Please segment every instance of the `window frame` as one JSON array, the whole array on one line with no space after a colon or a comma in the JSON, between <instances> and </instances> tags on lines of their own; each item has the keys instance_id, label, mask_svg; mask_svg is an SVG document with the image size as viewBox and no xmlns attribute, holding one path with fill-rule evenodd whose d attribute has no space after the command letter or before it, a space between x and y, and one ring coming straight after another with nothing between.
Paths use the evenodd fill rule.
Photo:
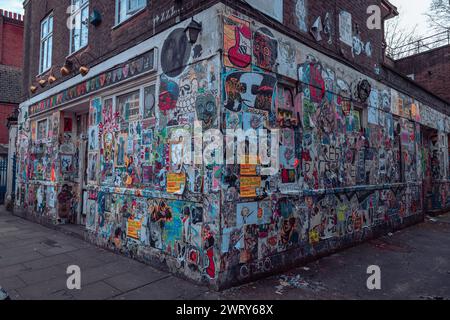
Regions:
<instances>
[{"instance_id":1,"label":"window frame","mask_svg":"<svg viewBox=\"0 0 450 320\"><path fill-rule=\"evenodd\" d=\"M142 94L143 90L142 86L137 86L139 87L136 87L132 90L126 91L122 93L119 93L114 96L116 109L115 112L119 114L121 124L128 124L135 121L139 120L139 119L141 115L143 102L142 99ZM133 119L129 120L131 119L124 120L124 113L125 109L122 109L124 108L126 103L121 107L120 99L126 97L133 97L131 96L136 96L138 101L138 106L133 109L133 110L137 109L137 114L133 114Z\"/></svg>"},{"instance_id":2,"label":"window frame","mask_svg":"<svg viewBox=\"0 0 450 320\"><path fill-rule=\"evenodd\" d=\"M70 35L69 56L70 56L88 46L89 42L89 12L90 0L84 0L86 2L77 7L76 7L75 11L71 11L70 15L72 17L75 15L79 14L80 18L80 33L79 38L80 46L77 50L73 47L74 35L75 28L70 29ZM81 21L82 13L84 9L86 9L87 8L88 16L87 14L86 21L87 23L85 24L87 35L87 40L85 44L81 46L82 37L83 25L83 21ZM71 5L72 10L75 6L73 4L75 0L71 0Z\"/></svg>"},{"instance_id":3,"label":"window frame","mask_svg":"<svg viewBox=\"0 0 450 320\"><path fill-rule=\"evenodd\" d=\"M158 106L157 80L153 78L149 80L148 79L143 82L129 87L125 89L119 90L112 90L108 92L101 96L102 100L102 106L104 105L105 101L111 99L112 101L112 113L114 114L120 111L118 104L118 98L132 93L139 90L139 114L138 121L144 121L150 119L155 118ZM145 96L145 89L154 86L155 88L155 92L154 96L155 100L154 107L153 106L154 113L152 117L145 118L144 112Z\"/></svg>"},{"instance_id":4,"label":"window frame","mask_svg":"<svg viewBox=\"0 0 450 320\"><path fill-rule=\"evenodd\" d=\"M52 56L53 44L53 38L54 16L54 12L50 12L41 22L40 27L40 44L39 67L39 74L45 73L47 71L51 68L52 64L53 54ZM44 66L44 47L51 39L51 46L46 53L47 57L47 65ZM47 32L44 37L44 24L47 23ZM49 29L50 24L49 23L51 19L51 32Z\"/></svg>"},{"instance_id":5,"label":"window frame","mask_svg":"<svg viewBox=\"0 0 450 320\"><path fill-rule=\"evenodd\" d=\"M36 121L36 142L38 142L45 141L47 138L48 140L49 128L49 119L47 117L37 120ZM40 124L44 123L45 121L45 132L44 136L40 136Z\"/></svg>"},{"instance_id":6,"label":"window frame","mask_svg":"<svg viewBox=\"0 0 450 320\"><path fill-rule=\"evenodd\" d=\"M144 1L142 7L138 8L133 11L130 12L130 8L129 8L131 0L115 0L115 24L114 28L120 25L139 13L146 9L146 8L148 4L146 0L142 0ZM120 18L121 11L120 8L121 2L125 2L124 4L126 8L125 13L126 11L126 15L121 19Z\"/></svg>"}]
</instances>

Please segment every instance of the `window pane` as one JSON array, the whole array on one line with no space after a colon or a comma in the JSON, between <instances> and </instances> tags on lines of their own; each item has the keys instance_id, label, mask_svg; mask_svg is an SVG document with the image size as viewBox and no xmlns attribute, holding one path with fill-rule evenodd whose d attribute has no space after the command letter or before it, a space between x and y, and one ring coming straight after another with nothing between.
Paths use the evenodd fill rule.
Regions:
<instances>
[{"instance_id":1,"label":"window pane","mask_svg":"<svg viewBox=\"0 0 450 320\"><path fill-rule=\"evenodd\" d=\"M41 40L40 63L40 72L46 71L51 66L52 54L52 42L53 20L53 16L49 16L41 23Z\"/></svg>"},{"instance_id":2,"label":"window pane","mask_svg":"<svg viewBox=\"0 0 450 320\"><path fill-rule=\"evenodd\" d=\"M41 44L40 61L40 68L39 72L42 72L44 68L44 62L46 55L44 54L45 52L45 43L43 43Z\"/></svg>"},{"instance_id":3,"label":"window pane","mask_svg":"<svg viewBox=\"0 0 450 320\"><path fill-rule=\"evenodd\" d=\"M48 32L51 33L53 32L53 16L50 16L49 19L49 23Z\"/></svg>"},{"instance_id":4,"label":"window pane","mask_svg":"<svg viewBox=\"0 0 450 320\"><path fill-rule=\"evenodd\" d=\"M145 1L147 0L128 0L128 12L134 12L144 7L145 5Z\"/></svg>"},{"instance_id":5,"label":"window pane","mask_svg":"<svg viewBox=\"0 0 450 320\"><path fill-rule=\"evenodd\" d=\"M126 0L118 0L118 21L119 23L125 20L127 15L127 9Z\"/></svg>"},{"instance_id":6,"label":"window pane","mask_svg":"<svg viewBox=\"0 0 450 320\"><path fill-rule=\"evenodd\" d=\"M45 40L43 46L44 50L43 53L44 59L41 72L47 69L48 61L48 55L49 47L48 49L49 41L50 40Z\"/></svg>"},{"instance_id":7,"label":"window pane","mask_svg":"<svg viewBox=\"0 0 450 320\"><path fill-rule=\"evenodd\" d=\"M48 32L48 22L46 19L42 24L41 39L45 37Z\"/></svg>"},{"instance_id":8,"label":"window pane","mask_svg":"<svg viewBox=\"0 0 450 320\"><path fill-rule=\"evenodd\" d=\"M72 52L74 52L78 50L80 46L80 35L81 31L80 24L80 20L81 16L80 13L77 13L74 19L75 23L75 25L73 29L72 30Z\"/></svg>"},{"instance_id":9,"label":"window pane","mask_svg":"<svg viewBox=\"0 0 450 320\"><path fill-rule=\"evenodd\" d=\"M47 132L48 128L47 123L47 119L43 120L42 120L37 123L37 140L47 139Z\"/></svg>"},{"instance_id":10,"label":"window pane","mask_svg":"<svg viewBox=\"0 0 450 320\"><path fill-rule=\"evenodd\" d=\"M86 6L82 11L81 16L81 30L80 47L87 45L88 41L88 30L89 22L88 24L89 11L89 7Z\"/></svg>"},{"instance_id":11,"label":"window pane","mask_svg":"<svg viewBox=\"0 0 450 320\"><path fill-rule=\"evenodd\" d=\"M138 90L131 93L117 97L117 110L121 119L122 124L137 120L139 116L139 105L140 91Z\"/></svg>"},{"instance_id":12,"label":"window pane","mask_svg":"<svg viewBox=\"0 0 450 320\"><path fill-rule=\"evenodd\" d=\"M44 43L44 61L42 71L46 70L47 69L48 61L49 44L49 40L46 40Z\"/></svg>"},{"instance_id":13,"label":"window pane","mask_svg":"<svg viewBox=\"0 0 450 320\"><path fill-rule=\"evenodd\" d=\"M144 104L143 117L144 119L154 117L155 115L155 85L151 85L153 86L147 87L144 90Z\"/></svg>"},{"instance_id":14,"label":"window pane","mask_svg":"<svg viewBox=\"0 0 450 320\"><path fill-rule=\"evenodd\" d=\"M48 40L48 52L47 56L48 56L47 60L47 64L45 69L46 69L50 68L52 60L52 35Z\"/></svg>"},{"instance_id":15,"label":"window pane","mask_svg":"<svg viewBox=\"0 0 450 320\"><path fill-rule=\"evenodd\" d=\"M146 6L147 0L116 0L117 8L117 23L121 23L122 22L133 15L135 13Z\"/></svg>"},{"instance_id":16,"label":"window pane","mask_svg":"<svg viewBox=\"0 0 450 320\"><path fill-rule=\"evenodd\" d=\"M72 4L75 8L73 9L77 10L79 8L80 4L80 0L72 0Z\"/></svg>"}]
</instances>

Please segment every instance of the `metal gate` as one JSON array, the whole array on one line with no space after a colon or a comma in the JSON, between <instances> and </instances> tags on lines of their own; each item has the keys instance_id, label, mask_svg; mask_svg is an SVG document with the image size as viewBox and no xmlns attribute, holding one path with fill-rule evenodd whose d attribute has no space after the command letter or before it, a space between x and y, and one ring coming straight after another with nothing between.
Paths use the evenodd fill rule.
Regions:
<instances>
[{"instance_id":1,"label":"metal gate","mask_svg":"<svg viewBox=\"0 0 450 320\"><path fill-rule=\"evenodd\" d=\"M0 158L0 205L3 205L5 201L5 197L7 189L7 173L8 161L7 157L3 157L5 158Z\"/></svg>"}]
</instances>

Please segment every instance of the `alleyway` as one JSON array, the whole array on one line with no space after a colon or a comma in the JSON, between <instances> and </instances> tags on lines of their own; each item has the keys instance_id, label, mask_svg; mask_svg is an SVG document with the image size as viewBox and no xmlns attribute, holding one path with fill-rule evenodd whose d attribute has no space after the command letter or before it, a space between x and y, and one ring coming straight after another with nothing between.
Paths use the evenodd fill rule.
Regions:
<instances>
[{"instance_id":1,"label":"alleyway","mask_svg":"<svg viewBox=\"0 0 450 320\"><path fill-rule=\"evenodd\" d=\"M97 248L81 240L13 216L2 209L0 213L0 285L8 291L12 299L218 299L394 299L450 299L450 214L437 218L429 219L424 223L378 240L372 241L287 273L219 293L211 292L204 288L131 260ZM78 265L81 269L82 287L81 291L71 291L66 288L66 268L70 265ZM366 287L367 276L366 271L369 265L378 265L381 269L382 290L371 292Z\"/></svg>"}]
</instances>

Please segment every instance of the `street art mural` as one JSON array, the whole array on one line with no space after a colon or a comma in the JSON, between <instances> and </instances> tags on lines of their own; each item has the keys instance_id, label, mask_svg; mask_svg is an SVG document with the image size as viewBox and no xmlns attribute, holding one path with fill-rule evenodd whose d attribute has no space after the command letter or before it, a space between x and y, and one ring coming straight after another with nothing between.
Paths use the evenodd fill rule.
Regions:
<instances>
[{"instance_id":1,"label":"street art mural","mask_svg":"<svg viewBox=\"0 0 450 320\"><path fill-rule=\"evenodd\" d=\"M75 223L79 211L90 240L98 245L142 261L167 267L173 272L207 285L222 287L246 281L309 257L325 254L421 219L424 205L432 209L446 208L450 202L447 184L449 118L420 102L361 74L258 23L250 24L244 15L227 15L212 29L223 25L224 48L222 53L200 56L178 28L165 34L161 44L160 71L156 81L116 96L99 97L95 92L90 98L88 122L83 125L64 111L51 111L46 117L26 118L21 122L18 143L18 167L17 204L33 213L60 223ZM224 134L228 130L280 130L279 140L269 139L268 144L278 144L278 166L272 175L264 174L262 160L257 157L253 163L193 163L187 156L192 145L206 146L205 140L197 142L195 122L201 124L200 134L212 129ZM79 183L85 174L80 172L81 147L77 129L81 126L86 133L86 176L88 189L80 194ZM347 14L340 17L341 41L350 41ZM423 181L429 178L429 197L422 199ZM226 150L223 158L236 157L238 146ZM297 15L302 15L304 1L298 1ZM424 140L423 127L430 128Z\"/></svg>"},{"instance_id":2,"label":"street art mural","mask_svg":"<svg viewBox=\"0 0 450 320\"><path fill-rule=\"evenodd\" d=\"M252 60L251 44L252 36L250 26L250 22L245 21L232 16L224 18L224 66L232 67L249 70Z\"/></svg>"}]
</instances>

